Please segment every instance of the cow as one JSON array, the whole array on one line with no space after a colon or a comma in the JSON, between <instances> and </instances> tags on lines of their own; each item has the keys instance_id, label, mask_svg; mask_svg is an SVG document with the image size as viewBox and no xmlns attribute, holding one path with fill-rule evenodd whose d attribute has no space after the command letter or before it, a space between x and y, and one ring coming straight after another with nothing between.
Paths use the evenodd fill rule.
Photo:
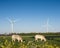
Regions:
<instances>
[{"instance_id":1,"label":"cow","mask_svg":"<svg viewBox=\"0 0 60 48\"><path fill-rule=\"evenodd\" d=\"M44 35L35 35L35 40L41 39L39 40L43 41L46 41L46 39Z\"/></svg>"},{"instance_id":2,"label":"cow","mask_svg":"<svg viewBox=\"0 0 60 48\"><path fill-rule=\"evenodd\" d=\"M19 41L23 42L22 37L18 35L12 35L12 41L18 40L19 43Z\"/></svg>"}]
</instances>

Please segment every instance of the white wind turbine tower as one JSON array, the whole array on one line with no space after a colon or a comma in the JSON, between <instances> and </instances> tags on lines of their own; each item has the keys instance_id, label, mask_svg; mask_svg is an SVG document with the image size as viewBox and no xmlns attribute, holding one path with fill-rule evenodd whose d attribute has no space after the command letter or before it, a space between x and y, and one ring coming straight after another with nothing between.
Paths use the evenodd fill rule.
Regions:
<instances>
[{"instance_id":1,"label":"white wind turbine tower","mask_svg":"<svg viewBox=\"0 0 60 48\"><path fill-rule=\"evenodd\" d=\"M14 23L16 23L16 20L8 19L11 24L12 33L14 33Z\"/></svg>"},{"instance_id":2,"label":"white wind turbine tower","mask_svg":"<svg viewBox=\"0 0 60 48\"><path fill-rule=\"evenodd\" d=\"M49 25L50 27L49 22L49 17L47 20L47 25L45 26L47 26L46 30L47 28L47 34L49 31Z\"/></svg>"},{"instance_id":3,"label":"white wind turbine tower","mask_svg":"<svg viewBox=\"0 0 60 48\"><path fill-rule=\"evenodd\" d=\"M46 24L41 27L45 27L46 29L47 34L49 32L49 28L53 29L52 28L52 27L49 23L49 19L48 17Z\"/></svg>"}]
</instances>

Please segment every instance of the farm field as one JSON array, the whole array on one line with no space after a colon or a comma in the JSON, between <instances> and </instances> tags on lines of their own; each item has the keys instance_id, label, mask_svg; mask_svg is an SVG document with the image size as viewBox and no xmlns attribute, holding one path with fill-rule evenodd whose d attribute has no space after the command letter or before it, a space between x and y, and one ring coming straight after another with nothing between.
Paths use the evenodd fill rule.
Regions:
<instances>
[{"instance_id":1,"label":"farm field","mask_svg":"<svg viewBox=\"0 0 60 48\"><path fill-rule=\"evenodd\" d=\"M12 42L11 35L7 36L8 35L2 36L0 36L0 48L60 48L60 34L55 34L57 33L53 34L55 33L51 34L52 33L48 34L46 33L41 35L45 35L47 40L46 42L40 40L36 41L35 42L34 36L39 33L30 33L28 34L18 34L22 36L23 40L23 42L18 42L17 40L14 42Z\"/></svg>"}]
</instances>

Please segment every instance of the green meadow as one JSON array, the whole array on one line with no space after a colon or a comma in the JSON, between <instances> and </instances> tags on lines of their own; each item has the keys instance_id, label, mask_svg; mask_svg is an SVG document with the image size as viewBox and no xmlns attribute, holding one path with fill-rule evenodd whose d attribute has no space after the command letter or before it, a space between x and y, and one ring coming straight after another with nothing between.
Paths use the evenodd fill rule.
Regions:
<instances>
[{"instance_id":1,"label":"green meadow","mask_svg":"<svg viewBox=\"0 0 60 48\"><path fill-rule=\"evenodd\" d=\"M18 34L21 35L23 39L23 42L18 42L17 40L14 42L12 42L11 35L3 35L5 36L1 35L0 38L0 48L60 48L60 33L22 33ZM46 42L40 40L36 41L35 40L34 36L37 34L41 34L45 36L47 40Z\"/></svg>"}]
</instances>

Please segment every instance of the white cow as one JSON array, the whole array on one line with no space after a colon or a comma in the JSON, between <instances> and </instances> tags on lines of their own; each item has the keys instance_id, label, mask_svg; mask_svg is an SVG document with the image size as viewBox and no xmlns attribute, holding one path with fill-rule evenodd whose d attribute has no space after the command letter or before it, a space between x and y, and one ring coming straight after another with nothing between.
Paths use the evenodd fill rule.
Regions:
<instances>
[{"instance_id":1,"label":"white cow","mask_svg":"<svg viewBox=\"0 0 60 48\"><path fill-rule=\"evenodd\" d=\"M35 40L41 39L42 42L42 40L46 41L46 40L45 36L41 35L35 35Z\"/></svg>"},{"instance_id":2,"label":"white cow","mask_svg":"<svg viewBox=\"0 0 60 48\"><path fill-rule=\"evenodd\" d=\"M12 41L18 40L18 42L21 41L22 42L23 41L21 36L17 35L12 35Z\"/></svg>"}]
</instances>

